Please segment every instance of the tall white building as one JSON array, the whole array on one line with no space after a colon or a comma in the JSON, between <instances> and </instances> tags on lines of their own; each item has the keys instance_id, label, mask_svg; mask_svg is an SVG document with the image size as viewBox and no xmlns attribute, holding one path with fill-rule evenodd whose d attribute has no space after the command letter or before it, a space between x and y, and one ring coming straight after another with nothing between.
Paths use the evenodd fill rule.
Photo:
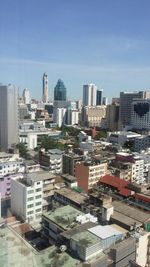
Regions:
<instances>
[{"instance_id":1,"label":"tall white building","mask_svg":"<svg viewBox=\"0 0 150 267\"><path fill-rule=\"evenodd\" d=\"M18 88L15 87L11 85L6 86L4 85L0 85L0 144L1 150L7 151L12 145L17 144L19 139L18 136Z\"/></svg>"},{"instance_id":2,"label":"tall white building","mask_svg":"<svg viewBox=\"0 0 150 267\"><path fill-rule=\"evenodd\" d=\"M97 86L94 84L91 84L87 85L83 85L83 106L94 106L96 105L97 91Z\"/></svg>"},{"instance_id":3,"label":"tall white building","mask_svg":"<svg viewBox=\"0 0 150 267\"><path fill-rule=\"evenodd\" d=\"M74 125L79 123L79 110L75 109L68 109L67 112L67 124L70 125Z\"/></svg>"},{"instance_id":4,"label":"tall white building","mask_svg":"<svg viewBox=\"0 0 150 267\"><path fill-rule=\"evenodd\" d=\"M44 103L47 103L48 101L48 76L45 72L43 75L43 90L42 99Z\"/></svg>"},{"instance_id":5,"label":"tall white building","mask_svg":"<svg viewBox=\"0 0 150 267\"><path fill-rule=\"evenodd\" d=\"M60 127L63 125L61 124L66 124L66 120L67 108L54 108L54 112L53 119L56 124L57 122L58 127Z\"/></svg>"},{"instance_id":6,"label":"tall white building","mask_svg":"<svg viewBox=\"0 0 150 267\"><path fill-rule=\"evenodd\" d=\"M23 100L25 104L30 104L31 99L30 98L30 93L28 89L26 87L23 91Z\"/></svg>"},{"instance_id":7,"label":"tall white building","mask_svg":"<svg viewBox=\"0 0 150 267\"><path fill-rule=\"evenodd\" d=\"M31 179L30 176L28 177L21 178L14 180L16 179L11 179L11 210L14 215L17 216L24 221L28 222L35 221L39 221L41 217L42 213L43 190L43 181L35 179Z\"/></svg>"}]
</instances>

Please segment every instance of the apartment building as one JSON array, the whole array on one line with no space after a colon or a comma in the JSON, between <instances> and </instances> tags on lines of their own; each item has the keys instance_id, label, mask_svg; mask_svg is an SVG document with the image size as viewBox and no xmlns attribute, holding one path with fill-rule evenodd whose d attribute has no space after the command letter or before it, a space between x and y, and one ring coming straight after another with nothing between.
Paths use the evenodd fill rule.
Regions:
<instances>
[{"instance_id":1,"label":"apartment building","mask_svg":"<svg viewBox=\"0 0 150 267\"><path fill-rule=\"evenodd\" d=\"M83 162L76 164L75 169L75 175L77 178L78 186L88 193L89 190L99 181L102 176L106 175L107 171L107 163L106 161L102 162L94 160L88 160L90 161Z\"/></svg>"}]
</instances>

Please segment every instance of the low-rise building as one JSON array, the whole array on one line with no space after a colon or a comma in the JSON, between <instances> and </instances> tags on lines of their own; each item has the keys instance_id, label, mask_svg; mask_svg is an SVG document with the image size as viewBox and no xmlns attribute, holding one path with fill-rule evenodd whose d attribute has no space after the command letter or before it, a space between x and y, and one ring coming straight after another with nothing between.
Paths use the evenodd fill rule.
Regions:
<instances>
[{"instance_id":1,"label":"low-rise building","mask_svg":"<svg viewBox=\"0 0 150 267\"><path fill-rule=\"evenodd\" d=\"M81 188L86 192L88 193L89 190L92 189L95 184L99 181L102 176L106 175L107 171L107 162L105 161L101 161L101 162L97 160L91 160L87 161L76 164L75 169L75 176L77 177L78 185Z\"/></svg>"},{"instance_id":2,"label":"low-rise building","mask_svg":"<svg viewBox=\"0 0 150 267\"><path fill-rule=\"evenodd\" d=\"M77 163L83 161L84 156L83 155L79 155L72 152L65 154L63 154L63 174L67 174L67 173L73 176L75 176L75 167Z\"/></svg>"},{"instance_id":3,"label":"low-rise building","mask_svg":"<svg viewBox=\"0 0 150 267\"><path fill-rule=\"evenodd\" d=\"M24 178L13 180L15 179L12 179L11 184L11 210L14 215L24 221L29 222L34 221L38 221L41 219L42 211L43 191L43 183L40 178L38 181L35 181L29 177L24 177Z\"/></svg>"},{"instance_id":4,"label":"low-rise building","mask_svg":"<svg viewBox=\"0 0 150 267\"><path fill-rule=\"evenodd\" d=\"M18 157L20 156L17 154L12 154L1 152L0 153L0 176L1 176L13 173L20 172L24 172L25 168L23 164L23 159Z\"/></svg>"},{"instance_id":5,"label":"low-rise building","mask_svg":"<svg viewBox=\"0 0 150 267\"><path fill-rule=\"evenodd\" d=\"M52 172L53 173L62 173L62 160L63 154L64 152L58 149L51 149L47 151L43 150L42 149L39 153L39 162L41 166L42 167Z\"/></svg>"}]
</instances>

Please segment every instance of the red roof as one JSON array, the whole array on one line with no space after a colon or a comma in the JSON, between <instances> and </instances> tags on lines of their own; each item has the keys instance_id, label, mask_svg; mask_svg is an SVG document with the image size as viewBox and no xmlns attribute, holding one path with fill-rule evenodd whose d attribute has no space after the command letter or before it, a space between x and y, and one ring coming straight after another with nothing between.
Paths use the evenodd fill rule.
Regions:
<instances>
[{"instance_id":1,"label":"red roof","mask_svg":"<svg viewBox=\"0 0 150 267\"><path fill-rule=\"evenodd\" d=\"M125 188L121 188L119 192L119 193L121 196L125 196L126 197L131 196L131 190Z\"/></svg>"},{"instance_id":2,"label":"red roof","mask_svg":"<svg viewBox=\"0 0 150 267\"><path fill-rule=\"evenodd\" d=\"M112 186L113 187L119 190L120 192L121 188L125 188L128 184L128 181L123 180L125 179L120 179L120 178L116 176L107 175L103 176L100 180L100 184L101 183Z\"/></svg>"},{"instance_id":3,"label":"red roof","mask_svg":"<svg viewBox=\"0 0 150 267\"><path fill-rule=\"evenodd\" d=\"M150 196L146 196L146 195L136 193L135 196L134 194L135 199L144 200L142 201L146 202L150 203Z\"/></svg>"}]
</instances>

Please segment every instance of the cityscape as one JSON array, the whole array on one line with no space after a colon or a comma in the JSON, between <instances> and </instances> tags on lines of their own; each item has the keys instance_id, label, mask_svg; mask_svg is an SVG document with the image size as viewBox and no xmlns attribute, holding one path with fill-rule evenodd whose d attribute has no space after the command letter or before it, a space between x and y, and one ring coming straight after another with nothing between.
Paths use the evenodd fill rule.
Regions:
<instances>
[{"instance_id":1,"label":"cityscape","mask_svg":"<svg viewBox=\"0 0 150 267\"><path fill-rule=\"evenodd\" d=\"M107 7L102 0L95 0L92 6L90 0L79 4L78 10L74 1L62 0L63 4L45 1L45 15L41 13L41 3L33 1L29 9L29 1L20 4L15 0L15 6L9 7L4 3L1 10L8 8L8 15L12 16L12 10L20 17L19 21L17 15L10 26L10 17L5 25L7 30L15 25L14 40L10 30L10 47L5 50L2 40L3 65L0 69L1 82L0 87L0 267L142 267L150 267L150 88L149 74L146 75L147 69L145 56L146 46L145 32L149 34L145 20L149 19L148 0L144 6L139 0L120 4L118 0ZM114 38L104 38L103 49L105 62L109 59L112 65L111 58L117 52L116 61L118 61L123 51L119 46L119 37L127 31L123 28L123 18L128 16L126 23L128 37L135 32L137 28L143 35L139 54L139 42L126 43L126 38L122 39L125 46L125 55L121 57L120 66L129 64L132 78L127 70L123 76L120 71L124 72L125 67L117 67L117 73L113 66L111 71L100 70L98 50L94 50L93 41L89 42L90 33L98 41L98 36L103 33L103 29L98 27L104 22L105 34L108 30L117 34L118 42L114 52ZM23 53L30 56L30 60L16 57L11 64L12 56L19 48L23 39ZM48 61L50 54L54 62L50 73L50 63L43 63L45 53ZM21 35L26 33L27 28L31 42L29 46L27 39ZM48 26L47 11L51 14L50 22L54 25ZM136 63L137 76L131 67L132 63ZM89 44L82 49L83 42L82 35ZM27 12L28 17L20 16L20 10ZM18 32L21 28L18 42L16 38L16 24ZM42 40L46 29L51 31ZM143 29L137 27L140 19ZM143 66L137 63L143 57ZM122 28L118 31L119 26L118 17ZM61 56L58 48L61 42ZM90 15L92 21L85 20ZM92 59L95 59L95 66L92 65ZM11 47L13 40L16 48ZM36 37L36 46L34 46L34 37ZM91 65L86 68L89 59ZM2 31L5 39L6 31ZM48 39L51 32L53 38ZM112 18L116 29L111 23ZM72 50L67 48L70 43ZM23 75L21 68L24 63ZM106 15L110 17L103 21ZM75 61L69 63L70 58ZM117 83L116 77L120 73ZM128 8L136 13L129 12ZM43 19L46 24L43 28ZM39 35L34 34L39 30ZM67 62L62 62L65 57ZM15 64L18 65L17 73ZM42 50L43 55L40 59ZM143 68L145 73L143 77ZM73 71L78 68L77 72Z\"/></svg>"}]
</instances>

